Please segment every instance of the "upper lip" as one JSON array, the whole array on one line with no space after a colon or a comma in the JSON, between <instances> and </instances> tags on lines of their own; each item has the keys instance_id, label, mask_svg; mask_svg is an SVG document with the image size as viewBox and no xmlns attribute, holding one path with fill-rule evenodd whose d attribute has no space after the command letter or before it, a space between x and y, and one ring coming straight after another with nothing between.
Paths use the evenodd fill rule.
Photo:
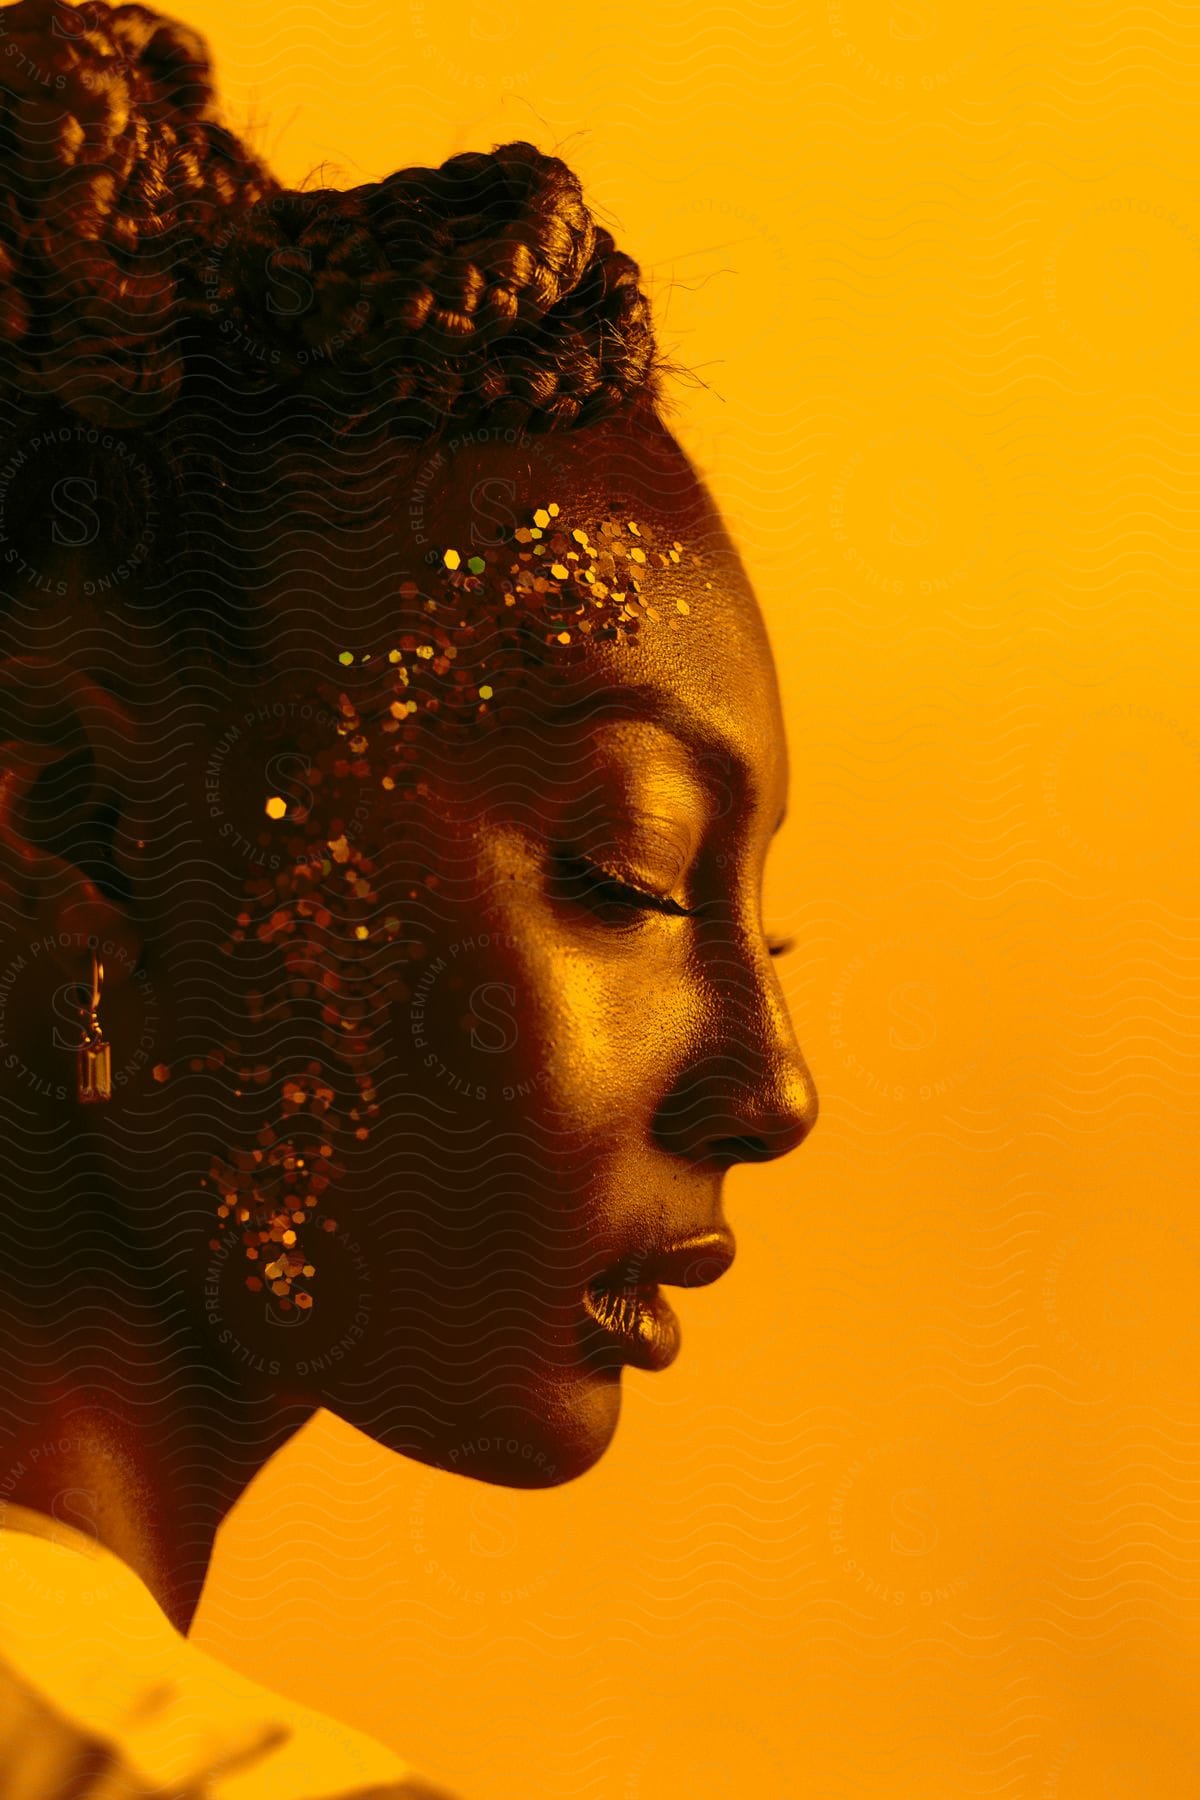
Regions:
<instances>
[{"instance_id":1,"label":"upper lip","mask_svg":"<svg viewBox=\"0 0 1200 1800\"><path fill-rule=\"evenodd\" d=\"M725 1273L736 1256L736 1240L727 1225L697 1232L645 1251L637 1251L602 1271L589 1285L604 1289L620 1287L648 1287L657 1283L688 1288L709 1285Z\"/></svg>"}]
</instances>

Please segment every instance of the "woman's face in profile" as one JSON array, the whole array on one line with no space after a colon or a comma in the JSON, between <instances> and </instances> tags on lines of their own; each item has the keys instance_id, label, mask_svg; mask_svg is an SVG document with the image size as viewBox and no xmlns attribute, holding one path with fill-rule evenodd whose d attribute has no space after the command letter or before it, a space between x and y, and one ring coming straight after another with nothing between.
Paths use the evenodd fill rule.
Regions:
<instances>
[{"instance_id":1,"label":"woman's face in profile","mask_svg":"<svg viewBox=\"0 0 1200 1800\"><path fill-rule=\"evenodd\" d=\"M664 1287L706 1284L734 1255L720 1192L728 1167L792 1150L815 1122L817 1099L787 1016L760 910L764 863L786 804L786 754L773 666L758 608L732 546L675 453L667 471L593 431L564 454L472 445L448 459L383 558L371 532L319 554L299 534L281 551L263 603L302 625L279 637L276 678L215 705L185 776L188 809L203 826L199 903L140 922L159 991L198 960L208 971L191 993L193 1026L208 982L216 1042L202 1055L177 1006L169 1079L130 1099L140 1142L193 1137L213 1150L202 1203L212 1207L208 1249L190 1276L213 1354L256 1384L323 1403L388 1446L482 1479L532 1487L564 1481L592 1466L615 1431L623 1367L665 1368L679 1343ZM416 759L397 770L395 707L367 705L372 672L403 664L396 576L444 569L444 549L513 548L513 532L552 501L566 533L620 523L626 541L681 548L645 565L637 632L581 639L492 705L479 729L413 732ZM253 1245L241 1201L268 1167L280 1178L297 1238ZM295 880L296 822L330 854ZM338 685L360 710L338 733Z\"/></svg>"}]
</instances>

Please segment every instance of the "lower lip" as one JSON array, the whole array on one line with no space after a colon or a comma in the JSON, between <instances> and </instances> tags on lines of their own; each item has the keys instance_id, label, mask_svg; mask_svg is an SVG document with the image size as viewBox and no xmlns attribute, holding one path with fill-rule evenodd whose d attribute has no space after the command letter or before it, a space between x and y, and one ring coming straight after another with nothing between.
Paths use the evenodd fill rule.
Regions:
<instances>
[{"instance_id":1,"label":"lower lip","mask_svg":"<svg viewBox=\"0 0 1200 1800\"><path fill-rule=\"evenodd\" d=\"M582 1301L589 1324L588 1337L592 1358L607 1366L622 1363L652 1371L665 1369L677 1358L682 1334L678 1317L657 1285L647 1287L609 1290L586 1288Z\"/></svg>"}]
</instances>

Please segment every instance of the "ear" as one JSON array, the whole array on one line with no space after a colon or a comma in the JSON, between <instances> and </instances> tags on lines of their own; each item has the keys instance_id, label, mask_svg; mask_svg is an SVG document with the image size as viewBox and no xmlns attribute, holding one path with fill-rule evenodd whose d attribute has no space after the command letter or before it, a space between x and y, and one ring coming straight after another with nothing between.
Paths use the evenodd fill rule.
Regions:
<instances>
[{"instance_id":1,"label":"ear","mask_svg":"<svg viewBox=\"0 0 1200 1800\"><path fill-rule=\"evenodd\" d=\"M106 940L119 948L106 964L106 986L117 986L133 972L141 953L141 938L123 902L123 885L113 853L138 752L132 721L110 694L60 663L18 657L0 665L0 934L19 948L22 942L37 946L37 954L81 982L90 976L90 940Z\"/></svg>"}]
</instances>

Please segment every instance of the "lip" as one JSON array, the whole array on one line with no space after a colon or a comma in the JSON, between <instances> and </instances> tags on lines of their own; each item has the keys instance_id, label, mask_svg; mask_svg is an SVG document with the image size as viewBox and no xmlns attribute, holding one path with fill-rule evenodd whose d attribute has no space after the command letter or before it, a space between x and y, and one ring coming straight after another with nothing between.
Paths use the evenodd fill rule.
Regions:
<instances>
[{"instance_id":1,"label":"lip","mask_svg":"<svg viewBox=\"0 0 1200 1800\"><path fill-rule=\"evenodd\" d=\"M587 1325L584 1344L591 1362L608 1369L625 1364L650 1371L666 1369L677 1357L681 1341L681 1325L659 1284L688 1287L707 1286L724 1274L735 1259L736 1245L732 1232L725 1226L680 1239L648 1252L635 1254L601 1272L585 1287L582 1298Z\"/></svg>"}]
</instances>

